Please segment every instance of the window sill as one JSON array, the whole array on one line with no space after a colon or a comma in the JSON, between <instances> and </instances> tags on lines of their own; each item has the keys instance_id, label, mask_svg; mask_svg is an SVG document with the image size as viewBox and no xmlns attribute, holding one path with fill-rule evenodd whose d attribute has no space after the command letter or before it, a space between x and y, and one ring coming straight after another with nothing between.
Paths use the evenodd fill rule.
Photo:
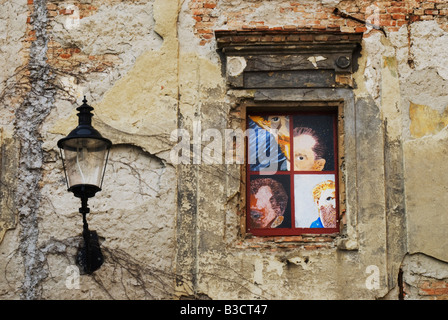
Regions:
<instances>
[{"instance_id":1,"label":"window sill","mask_svg":"<svg viewBox=\"0 0 448 320\"><path fill-rule=\"evenodd\" d=\"M301 248L305 250L314 250L324 248L335 248L336 246L339 233L333 234L324 234L326 235L318 234L306 234L294 236L255 236L251 234L246 234L245 238L238 242L235 247L241 249L275 249Z\"/></svg>"}]
</instances>

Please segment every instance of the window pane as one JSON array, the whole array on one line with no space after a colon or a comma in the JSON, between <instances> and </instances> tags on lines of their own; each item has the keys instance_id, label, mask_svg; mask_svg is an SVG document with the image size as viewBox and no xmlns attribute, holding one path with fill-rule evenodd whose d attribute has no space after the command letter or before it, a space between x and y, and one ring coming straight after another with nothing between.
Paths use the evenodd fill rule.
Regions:
<instances>
[{"instance_id":1,"label":"window pane","mask_svg":"<svg viewBox=\"0 0 448 320\"><path fill-rule=\"evenodd\" d=\"M290 148L289 143L290 139L289 128L289 116L265 115L267 116L249 116L248 122L249 136L248 134L249 152L249 158L250 170L255 171L268 171L272 172L279 171L285 171L290 169Z\"/></svg>"},{"instance_id":2,"label":"window pane","mask_svg":"<svg viewBox=\"0 0 448 320\"><path fill-rule=\"evenodd\" d=\"M336 228L337 224L336 195L335 174L294 174L295 226L297 228Z\"/></svg>"},{"instance_id":3,"label":"window pane","mask_svg":"<svg viewBox=\"0 0 448 320\"><path fill-rule=\"evenodd\" d=\"M323 115L298 115L293 117L293 140L294 168L295 171L334 171L334 115Z\"/></svg>"},{"instance_id":4,"label":"window pane","mask_svg":"<svg viewBox=\"0 0 448 320\"><path fill-rule=\"evenodd\" d=\"M108 149L104 147L97 147L97 144L87 145L83 146L80 142L80 146L75 149L71 148L64 149L65 168L66 168L68 183L69 187L83 184L94 185L100 188L105 163L108 152ZM83 139L75 139L79 141Z\"/></svg>"},{"instance_id":5,"label":"window pane","mask_svg":"<svg viewBox=\"0 0 448 320\"><path fill-rule=\"evenodd\" d=\"M247 229L249 233L260 236L270 236L297 235L307 233L333 233L338 231L337 193L337 168L336 113L332 111L298 111L292 110L288 112L283 110L278 113L266 113L262 112L248 115L247 120L248 153L247 178Z\"/></svg>"},{"instance_id":6,"label":"window pane","mask_svg":"<svg viewBox=\"0 0 448 320\"><path fill-rule=\"evenodd\" d=\"M290 175L285 175L265 176L253 175L250 179L249 208L249 225L253 228L291 228L290 192Z\"/></svg>"}]
</instances>

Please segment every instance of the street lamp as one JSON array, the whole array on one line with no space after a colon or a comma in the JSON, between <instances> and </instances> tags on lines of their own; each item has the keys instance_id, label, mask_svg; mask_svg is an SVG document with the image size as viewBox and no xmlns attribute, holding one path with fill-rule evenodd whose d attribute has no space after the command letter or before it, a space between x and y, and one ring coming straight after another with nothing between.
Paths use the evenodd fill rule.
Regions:
<instances>
[{"instance_id":1,"label":"street lamp","mask_svg":"<svg viewBox=\"0 0 448 320\"><path fill-rule=\"evenodd\" d=\"M57 144L60 149L68 191L73 192L75 197L81 198L81 206L79 210L83 217L83 234L84 244L78 254L77 261L86 273L91 273L98 269L103 263L103 258L99 244L98 237L95 231L89 231L86 216L90 211L87 204L88 198L94 197L97 192L101 191L106 166L110 149L112 145L111 141L105 138L96 130L91 126L92 112L93 108L87 104L86 96L84 97L82 105L77 108L79 121L78 126L73 130L66 137L59 140Z\"/></svg>"}]
</instances>

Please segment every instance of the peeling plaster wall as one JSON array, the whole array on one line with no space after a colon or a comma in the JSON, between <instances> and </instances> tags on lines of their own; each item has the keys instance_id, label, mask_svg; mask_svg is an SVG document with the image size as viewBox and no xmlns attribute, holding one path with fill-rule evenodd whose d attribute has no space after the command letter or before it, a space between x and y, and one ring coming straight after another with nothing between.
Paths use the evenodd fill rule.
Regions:
<instances>
[{"instance_id":1,"label":"peeling plaster wall","mask_svg":"<svg viewBox=\"0 0 448 320\"><path fill-rule=\"evenodd\" d=\"M446 163L445 159L446 129L444 112L448 105L448 99L446 67L446 48L442 41L448 37L447 32L442 30L438 24L433 21L415 23L411 28L411 55L415 65L415 71L403 80L402 91L402 97L410 121L404 145L405 166L406 197L408 221L408 250L412 253L422 252L441 260L448 261L448 256L444 246L444 241L448 224L445 218L447 204L444 197L436 201L446 188Z\"/></svg>"},{"instance_id":2,"label":"peeling plaster wall","mask_svg":"<svg viewBox=\"0 0 448 320\"><path fill-rule=\"evenodd\" d=\"M448 257L443 245L448 225L446 213L446 156L448 90L446 9L440 1L431 2L434 9L410 0L408 9L391 3L395 16L381 25L386 32L366 30L365 25L332 14L335 7L364 19L367 5L366 1L225 1L153 0L131 1L34 1L4 1L0 17L6 28L0 30L0 55L7 63L0 65L2 157L0 194L5 195L13 189L14 197L0 202L0 298L5 299L162 299L193 298L228 299L416 299L445 298L445 292L438 287L447 283ZM240 106L257 98L255 90L230 90L226 81L226 71L213 34L216 29L255 30L311 26L322 30L335 28L345 32L365 32L352 92L341 96L351 101L346 112L345 151L352 163L344 173L347 177L348 218L357 223L349 227L350 240L338 238L261 239L242 236L241 222L244 218L244 195L241 188L241 166L234 164L184 164L176 165L171 162L170 151L176 143L170 136L175 129L185 129L193 136L193 124L200 122L202 130L239 128L243 121ZM66 191L56 142L76 125L76 107L85 95L94 109L93 125L114 142L103 190L90 201L89 227L98 232L105 257L105 264L92 275L79 275L74 259L81 240L82 220L78 211L79 201ZM403 17L397 8L409 11L410 16L426 17L419 20ZM317 91L308 98L317 98L321 92Z\"/></svg>"}]
</instances>

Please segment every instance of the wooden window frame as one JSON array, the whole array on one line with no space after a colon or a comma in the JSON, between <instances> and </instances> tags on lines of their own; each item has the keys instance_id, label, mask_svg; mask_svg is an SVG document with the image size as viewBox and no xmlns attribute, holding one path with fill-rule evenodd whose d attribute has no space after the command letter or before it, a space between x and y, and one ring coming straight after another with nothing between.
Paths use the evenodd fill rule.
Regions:
<instances>
[{"instance_id":1,"label":"wooden window frame","mask_svg":"<svg viewBox=\"0 0 448 320\"><path fill-rule=\"evenodd\" d=\"M242 113L244 116L244 129L248 129L248 117L252 114L273 114L277 115L314 114L333 114L333 128L334 168L330 171L297 171L291 170L286 173L279 173L290 176L291 195L293 195L294 179L294 174L333 174L335 178L336 196L336 211L338 216L336 228L296 228L294 222L294 196L289 199L291 211L291 228L271 228L259 229L250 227L249 219L250 179L251 176L256 175L249 170L248 151L248 141L246 141L245 149L246 163L242 171L242 178L244 182L244 202L245 210L242 218L241 231L243 238L259 237L266 238L272 237L289 241L296 241L301 239L305 236L315 237L318 236L330 236L329 240L339 235L344 227L345 221L345 186L343 182L341 168L343 161L343 130L344 126L343 121L343 108L344 103L340 101L288 102L276 101L278 102L255 103L252 101L247 101L242 104ZM292 129L292 125L290 128L290 137Z\"/></svg>"}]
</instances>

